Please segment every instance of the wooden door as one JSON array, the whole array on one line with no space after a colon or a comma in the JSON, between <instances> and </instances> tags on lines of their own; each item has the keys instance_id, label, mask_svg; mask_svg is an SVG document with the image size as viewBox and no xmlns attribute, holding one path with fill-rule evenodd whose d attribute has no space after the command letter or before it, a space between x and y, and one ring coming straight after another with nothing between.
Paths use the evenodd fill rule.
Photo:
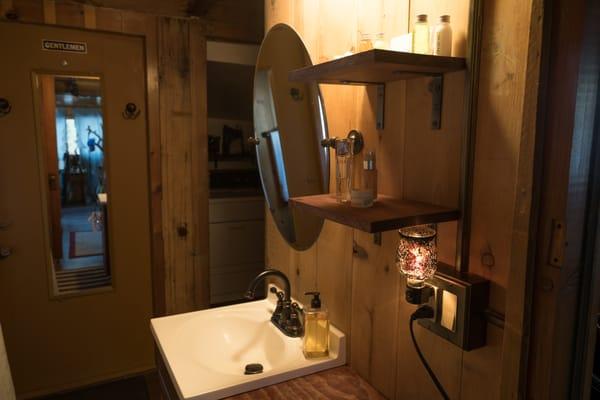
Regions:
<instances>
[{"instance_id":1,"label":"wooden door","mask_svg":"<svg viewBox=\"0 0 600 400\"><path fill-rule=\"evenodd\" d=\"M527 399L589 399L593 362L593 349L600 292L598 282L600 270L597 266L597 223L600 194L598 190L598 115L600 71L600 30L596 21L600 13L599 3L582 0L556 0L544 11L545 73L542 80L537 132L541 145L538 151L539 165L539 206L536 239L531 247L535 252L534 279L531 291L531 329L528 358Z\"/></svg>"},{"instance_id":2,"label":"wooden door","mask_svg":"<svg viewBox=\"0 0 600 400\"><path fill-rule=\"evenodd\" d=\"M11 221L9 227L0 231L0 247L9 246L13 254L0 260L0 316L16 390L20 398L57 391L148 370L154 367L153 346L148 322L152 314L148 169L145 84L144 41L139 37L26 24L0 22L0 38L10 38L12 44L6 48L0 64L0 97L10 101L12 112L0 118L0 221ZM54 286L50 207L52 200L47 189L48 166L46 161L43 125L40 112L40 77L54 75L98 76L102 83L102 106L107 153L106 172L108 183L108 224L112 286L99 291L67 297L55 296ZM125 118L123 112L127 103L135 103L140 111L138 118ZM53 40L57 43L78 43L86 46L51 45L49 49L43 50L43 40Z\"/></svg>"}]
</instances>

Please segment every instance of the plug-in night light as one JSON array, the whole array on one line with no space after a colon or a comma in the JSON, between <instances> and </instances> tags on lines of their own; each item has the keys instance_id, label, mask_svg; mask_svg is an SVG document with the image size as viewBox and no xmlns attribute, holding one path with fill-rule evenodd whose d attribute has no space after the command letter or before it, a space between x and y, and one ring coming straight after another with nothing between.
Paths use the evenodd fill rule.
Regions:
<instances>
[{"instance_id":1,"label":"plug-in night light","mask_svg":"<svg viewBox=\"0 0 600 400\"><path fill-rule=\"evenodd\" d=\"M397 251L396 264L400 272L406 276L407 281L407 299L411 302L414 302L409 299L415 299L420 296L420 291L425 285L425 281L433 276L437 268L437 259L436 230L426 225L421 225L399 229L400 240Z\"/></svg>"}]
</instances>

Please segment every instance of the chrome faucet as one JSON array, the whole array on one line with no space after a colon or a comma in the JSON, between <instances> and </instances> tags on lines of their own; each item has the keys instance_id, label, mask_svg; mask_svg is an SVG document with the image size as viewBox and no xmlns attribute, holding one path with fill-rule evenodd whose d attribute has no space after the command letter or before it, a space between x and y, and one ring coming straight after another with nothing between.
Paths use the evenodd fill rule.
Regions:
<instances>
[{"instance_id":1,"label":"chrome faucet","mask_svg":"<svg viewBox=\"0 0 600 400\"><path fill-rule=\"evenodd\" d=\"M275 276L281 279L283 283L283 291L278 291L272 286L271 292L276 294L278 300L274 311L271 317L271 322L283 333L287 336L294 337L299 337L303 336L304 331L300 315L302 310L297 303L291 301L291 286L289 280L285 274L280 271L272 269L266 269L254 278L250 284L245 296L248 299L254 299L256 289L260 282L269 276Z\"/></svg>"}]
</instances>

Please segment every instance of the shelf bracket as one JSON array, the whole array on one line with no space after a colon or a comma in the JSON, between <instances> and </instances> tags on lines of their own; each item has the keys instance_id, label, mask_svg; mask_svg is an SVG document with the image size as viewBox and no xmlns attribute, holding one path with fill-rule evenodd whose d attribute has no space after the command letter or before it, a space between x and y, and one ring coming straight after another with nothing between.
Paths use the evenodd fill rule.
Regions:
<instances>
[{"instance_id":1,"label":"shelf bracket","mask_svg":"<svg viewBox=\"0 0 600 400\"><path fill-rule=\"evenodd\" d=\"M382 233L380 232L377 232L373 233L373 243L376 245L381 246L382 244Z\"/></svg>"},{"instance_id":2,"label":"shelf bracket","mask_svg":"<svg viewBox=\"0 0 600 400\"><path fill-rule=\"evenodd\" d=\"M444 82L443 75L434 75L429 84L429 91L431 92L432 98L431 126L431 129L437 130L441 129L442 111L443 85Z\"/></svg>"},{"instance_id":3,"label":"shelf bracket","mask_svg":"<svg viewBox=\"0 0 600 400\"><path fill-rule=\"evenodd\" d=\"M376 120L376 130L384 130L385 104L385 84L377 84L377 97Z\"/></svg>"}]
</instances>

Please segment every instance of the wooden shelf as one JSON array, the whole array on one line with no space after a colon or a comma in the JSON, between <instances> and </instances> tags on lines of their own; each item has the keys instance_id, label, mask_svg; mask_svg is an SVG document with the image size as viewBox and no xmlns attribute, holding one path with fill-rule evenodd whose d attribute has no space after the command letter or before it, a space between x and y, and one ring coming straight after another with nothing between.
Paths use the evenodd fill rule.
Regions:
<instances>
[{"instance_id":1,"label":"wooden shelf","mask_svg":"<svg viewBox=\"0 0 600 400\"><path fill-rule=\"evenodd\" d=\"M445 73L467 69L465 58L436 56L392 51L386 50L374 49L312 66L290 71L289 76L289 81L316 81L321 83L342 84L380 84L391 81L411 79L426 76L438 76Z\"/></svg>"},{"instance_id":2,"label":"wooden shelf","mask_svg":"<svg viewBox=\"0 0 600 400\"><path fill-rule=\"evenodd\" d=\"M337 203L336 199L330 194L312 196L296 197L290 199L291 206L319 216L366 232L373 233L397 229L403 227L423 224L438 223L456 220L460 218L459 210L424 203L399 199L379 194L375 204L369 208L357 208Z\"/></svg>"}]
</instances>

